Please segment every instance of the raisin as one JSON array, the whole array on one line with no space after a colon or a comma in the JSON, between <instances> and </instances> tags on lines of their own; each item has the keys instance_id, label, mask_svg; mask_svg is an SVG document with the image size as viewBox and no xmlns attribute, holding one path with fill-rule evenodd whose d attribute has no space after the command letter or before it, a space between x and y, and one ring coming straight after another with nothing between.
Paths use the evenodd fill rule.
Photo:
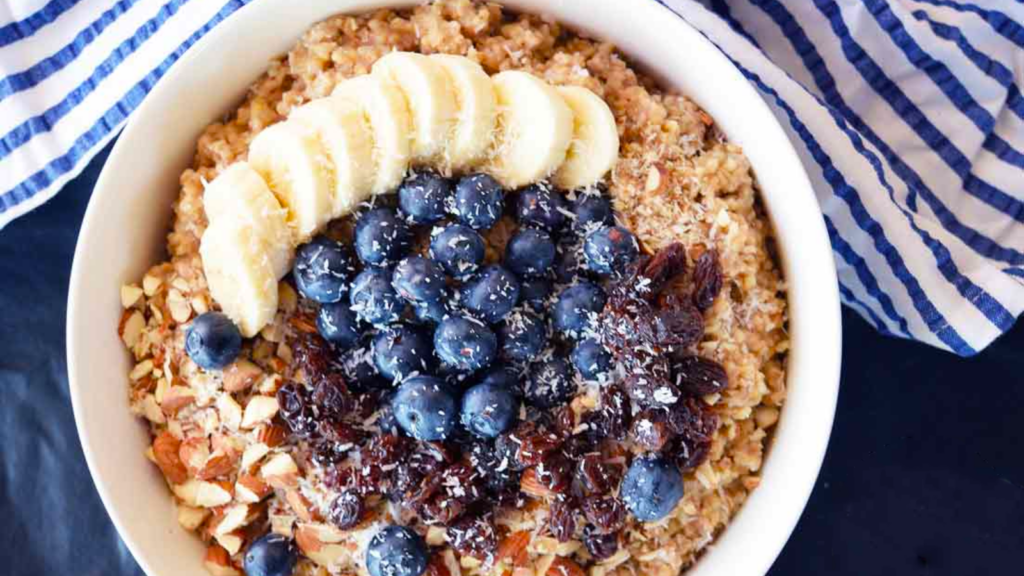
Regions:
<instances>
[{"instance_id":1,"label":"raisin","mask_svg":"<svg viewBox=\"0 0 1024 576\"><path fill-rule=\"evenodd\" d=\"M364 512L364 508L362 500L355 492L346 491L341 493L331 502L327 515L330 522L341 529L349 529L355 527L360 521Z\"/></svg>"},{"instance_id":2,"label":"raisin","mask_svg":"<svg viewBox=\"0 0 1024 576\"><path fill-rule=\"evenodd\" d=\"M480 560L485 560L489 558L497 547L497 536L492 513L467 514L454 522L448 527L446 532L449 544L460 554L471 556Z\"/></svg>"},{"instance_id":3,"label":"raisin","mask_svg":"<svg viewBox=\"0 0 1024 576\"><path fill-rule=\"evenodd\" d=\"M335 449L340 451L345 452L353 448L360 443L363 438L363 432L346 423L328 420L321 420L316 425L317 433L322 442L333 444Z\"/></svg>"},{"instance_id":4,"label":"raisin","mask_svg":"<svg viewBox=\"0 0 1024 576\"><path fill-rule=\"evenodd\" d=\"M697 467L705 461L710 453L711 443L710 439L689 439L682 436L677 436L664 451L676 464L683 471L691 470Z\"/></svg>"},{"instance_id":5,"label":"raisin","mask_svg":"<svg viewBox=\"0 0 1024 576\"><path fill-rule=\"evenodd\" d=\"M602 560L612 557L618 550L619 546L618 537L618 533L601 533L595 526L587 524L583 530L583 543L590 555L596 560Z\"/></svg>"},{"instance_id":6,"label":"raisin","mask_svg":"<svg viewBox=\"0 0 1024 576\"><path fill-rule=\"evenodd\" d=\"M692 297L693 303L698 310L703 312L709 309L722 288L723 282L723 275L716 250L709 250L700 256L696 263L693 275L694 290Z\"/></svg>"},{"instance_id":7,"label":"raisin","mask_svg":"<svg viewBox=\"0 0 1024 576\"><path fill-rule=\"evenodd\" d=\"M420 516L429 524L439 524L444 526L448 526L464 512L464 505L460 502L441 497L437 497L424 502L416 503L416 508Z\"/></svg>"},{"instance_id":8,"label":"raisin","mask_svg":"<svg viewBox=\"0 0 1024 576\"><path fill-rule=\"evenodd\" d=\"M672 364L673 380L681 391L687 394L699 396L721 392L728 386L728 376L724 368L716 362L697 356L686 356Z\"/></svg>"},{"instance_id":9,"label":"raisin","mask_svg":"<svg viewBox=\"0 0 1024 576\"><path fill-rule=\"evenodd\" d=\"M631 402L643 408L662 408L676 404L681 396L677 387L665 376L660 375L660 373L638 373L630 374L623 383Z\"/></svg>"},{"instance_id":10,"label":"raisin","mask_svg":"<svg viewBox=\"0 0 1024 576\"><path fill-rule=\"evenodd\" d=\"M687 398L683 402L679 402L668 411L668 424L675 433L688 438L697 439L711 439L718 425L718 419L700 400L693 398Z\"/></svg>"},{"instance_id":11,"label":"raisin","mask_svg":"<svg viewBox=\"0 0 1024 576\"><path fill-rule=\"evenodd\" d=\"M536 476L538 481L546 488L556 493L564 492L568 488L573 477L573 467L570 461L561 454L556 452L548 455L544 458L536 468L537 471Z\"/></svg>"},{"instance_id":12,"label":"raisin","mask_svg":"<svg viewBox=\"0 0 1024 576\"><path fill-rule=\"evenodd\" d=\"M571 435L575 427L575 414L572 408L568 404L557 410L554 417L554 429L556 434L560 437L565 438Z\"/></svg>"},{"instance_id":13,"label":"raisin","mask_svg":"<svg viewBox=\"0 0 1024 576\"><path fill-rule=\"evenodd\" d=\"M345 457L346 451L337 449L334 443L321 441L313 445L311 453L312 460L317 464L323 467L333 466L342 462Z\"/></svg>"},{"instance_id":14,"label":"raisin","mask_svg":"<svg viewBox=\"0 0 1024 576\"><path fill-rule=\"evenodd\" d=\"M631 432L631 438L637 445L646 450L653 451L660 451L674 434L667 422L668 416L664 410L657 410L647 409L634 416Z\"/></svg>"},{"instance_id":15,"label":"raisin","mask_svg":"<svg viewBox=\"0 0 1024 576\"><path fill-rule=\"evenodd\" d=\"M279 414L292 433L300 437L306 438L312 436L316 430L316 422L311 409L308 404L306 390L302 385L289 381L280 387L276 395L279 406Z\"/></svg>"},{"instance_id":16,"label":"raisin","mask_svg":"<svg viewBox=\"0 0 1024 576\"><path fill-rule=\"evenodd\" d=\"M524 422L509 434L507 447L513 449L513 454L519 468L521 469L538 464L550 453L558 449L561 443L557 435L539 430L531 422Z\"/></svg>"},{"instance_id":17,"label":"raisin","mask_svg":"<svg viewBox=\"0 0 1024 576\"><path fill-rule=\"evenodd\" d=\"M686 272L686 251L682 244L674 243L665 247L643 264L638 276L648 279L650 291L656 293L664 289L672 280Z\"/></svg>"},{"instance_id":18,"label":"raisin","mask_svg":"<svg viewBox=\"0 0 1024 576\"><path fill-rule=\"evenodd\" d=\"M464 503L472 503L482 498L484 493L480 476L469 462L458 462L446 468L442 475L442 484L446 497Z\"/></svg>"},{"instance_id":19,"label":"raisin","mask_svg":"<svg viewBox=\"0 0 1024 576\"><path fill-rule=\"evenodd\" d=\"M599 496L609 493L614 486L616 479L612 471L611 467L602 462L602 457L600 453L588 453L578 460L575 471L575 485L579 487L578 492L587 496Z\"/></svg>"},{"instance_id":20,"label":"raisin","mask_svg":"<svg viewBox=\"0 0 1024 576\"><path fill-rule=\"evenodd\" d=\"M611 497L591 498L583 500L583 511L587 521L594 525L599 532L606 533L617 531L625 525L626 515L626 510L623 504L617 498Z\"/></svg>"},{"instance_id":21,"label":"raisin","mask_svg":"<svg viewBox=\"0 0 1024 576\"><path fill-rule=\"evenodd\" d=\"M571 500L563 499L557 499L551 502L549 509L549 514L548 527L553 537L562 542L567 542L573 538L576 530L577 523L575 505Z\"/></svg>"},{"instance_id":22,"label":"raisin","mask_svg":"<svg viewBox=\"0 0 1024 576\"><path fill-rule=\"evenodd\" d=\"M361 452L364 463L376 464L383 467L398 464L411 451L413 441L405 437L392 434L384 434L373 436Z\"/></svg>"},{"instance_id":23,"label":"raisin","mask_svg":"<svg viewBox=\"0 0 1024 576\"><path fill-rule=\"evenodd\" d=\"M699 342L704 333L704 318L700 311L688 300L682 298L675 294L666 294L659 298L655 324L656 342L665 349L675 349L687 348Z\"/></svg>"},{"instance_id":24,"label":"raisin","mask_svg":"<svg viewBox=\"0 0 1024 576\"><path fill-rule=\"evenodd\" d=\"M588 432L600 438L609 438L619 440L623 439L629 429L631 418L631 404L629 398L622 388L615 384L604 389L602 393L600 407L586 414L584 421L588 426Z\"/></svg>"},{"instance_id":25,"label":"raisin","mask_svg":"<svg viewBox=\"0 0 1024 576\"><path fill-rule=\"evenodd\" d=\"M296 366L302 370L310 381L317 381L321 375L333 370L337 353L330 344L316 333L301 333L291 342L291 346Z\"/></svg>"},{"instance_id":26,"label":"raisin","mask_svg":"<svg viewBox=\"0 0 1024 576\"><path fill-rule=\"evenodd\" d=\"M328 374L319 377L311 395L311 400L317 407L321 415L328 418L339 419L351 411L354 406L343 380L338 374Z\"/></svg>"}]
</instances>

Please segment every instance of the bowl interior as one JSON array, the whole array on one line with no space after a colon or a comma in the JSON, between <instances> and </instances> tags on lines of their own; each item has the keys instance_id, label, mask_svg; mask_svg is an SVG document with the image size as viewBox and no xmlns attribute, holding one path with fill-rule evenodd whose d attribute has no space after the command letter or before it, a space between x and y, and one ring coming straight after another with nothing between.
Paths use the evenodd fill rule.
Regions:
<instances>
[{"instance_id":1,"label":"bowl interior","mask_svg":"<svg viewBox=\"0 0 1024 576\"><path fill-rule=\"evenodd\" d=\"M415 3L378 0L296 3L289 0L257 0L239 11L203 38L175 65L135 113L107 161L88 208L78 242L70 287L67 335L71 393L80 437L96 486L120 534L144 570L151 576L202 575L203 544L179 528L171 499L159 473L141 456L148 443L145 428L128 413L125 387L131 362L114 330L120 315L119 286L137 279L164 256L164 241L172 218L171 203L178 192L178 178L193 156L196 138L209 122L232 110L271 58L288 50L310 25L338 12L357 13L385 6L403 6ZM830 433L838 386L840 323L835 271L822 219L806 175L783 131L755 91L721 53L702 36L654 1L626 2L615 0L506 0L509 9L546 14L595 37L611 41L660 81L688 95L709 112L733 141L743 146L756 172L776 234L789 287L791 351L788 380L789 393L764 470L762 483L720 538L689 574L698 575L764 575L790 534L812 489Z\"/></svg>"}]
</instances>

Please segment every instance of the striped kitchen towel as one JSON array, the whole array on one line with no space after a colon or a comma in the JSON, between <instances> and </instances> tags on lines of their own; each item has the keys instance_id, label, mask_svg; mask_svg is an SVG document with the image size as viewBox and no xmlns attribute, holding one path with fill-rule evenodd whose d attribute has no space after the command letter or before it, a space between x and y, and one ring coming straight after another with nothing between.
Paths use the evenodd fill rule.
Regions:
<instances>
[{"instance_id":1,"label":"striped kitchen towel","mask_svg":"<svg viewBox=\"0 0 1024 576\"><path fill-rule=\"evenodd\" d=\"M919 340L966 356L976 353L1011 326L1024 307L1024 98L1024 4L1000 0L689 0L657 0L699 30L729 56L769 104L800 153L814 185L834 248L843 300L884 334ZM49 199L115 135L154 84L190 45L249 0L6 0L0 12L0 227Z\"/></svg>"}]
</instances>

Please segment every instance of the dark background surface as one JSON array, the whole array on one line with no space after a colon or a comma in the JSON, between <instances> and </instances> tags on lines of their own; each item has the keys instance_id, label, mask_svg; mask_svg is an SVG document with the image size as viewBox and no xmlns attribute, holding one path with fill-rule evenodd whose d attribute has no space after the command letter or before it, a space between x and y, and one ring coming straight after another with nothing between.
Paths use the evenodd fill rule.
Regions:
<instances>
[{"instance_id":1,"label":"dark background surface","mask_svg":"<svg viewBox=\"0 0 1024 576\"><path fill-rule=\"evenodd\" d=\"M914 343L881 338L855 315L844 311L844 362L838 412L824 467L799 525L770 574L775 575L1024 575L1024 442L1020 441L1024 400L1024 325L1019 326L976 358L965 360ZM95 491L77 439L67 386L65 355L65 304L73 252L82 215L109 147L54 200L0 231L0 504L0 574L12 576L71 575L121 576L142 574L112 527Z\"/></svg>"}]
</instances>

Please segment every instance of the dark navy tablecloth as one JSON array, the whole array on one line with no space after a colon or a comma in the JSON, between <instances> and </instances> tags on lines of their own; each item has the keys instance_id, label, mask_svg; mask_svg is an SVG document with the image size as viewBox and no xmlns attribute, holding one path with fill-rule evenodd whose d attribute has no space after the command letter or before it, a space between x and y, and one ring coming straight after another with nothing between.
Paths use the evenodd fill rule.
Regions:
<instances>
[{"instance_id":1,"label":"dark navy tablecloth","mask_svg":"<svg viewBox=\"0 0 1024 576\"><path fill-rule=\"evenodd\" d=\"M838 414L825 466L799 526L772 571L772 576L975 575L1024 573L1024 360L1024 327L1019 326L977 358L965 360L913 343L882 338L852 313L844 313L844 368ZM56 199L0 231L0 454L0 574L12 576L122 576L142 574L118 538L96 494L77 439L67 388L65 353L65 306L72 256L81 218L108 149Z\"/></svg>"}]
</instances>

